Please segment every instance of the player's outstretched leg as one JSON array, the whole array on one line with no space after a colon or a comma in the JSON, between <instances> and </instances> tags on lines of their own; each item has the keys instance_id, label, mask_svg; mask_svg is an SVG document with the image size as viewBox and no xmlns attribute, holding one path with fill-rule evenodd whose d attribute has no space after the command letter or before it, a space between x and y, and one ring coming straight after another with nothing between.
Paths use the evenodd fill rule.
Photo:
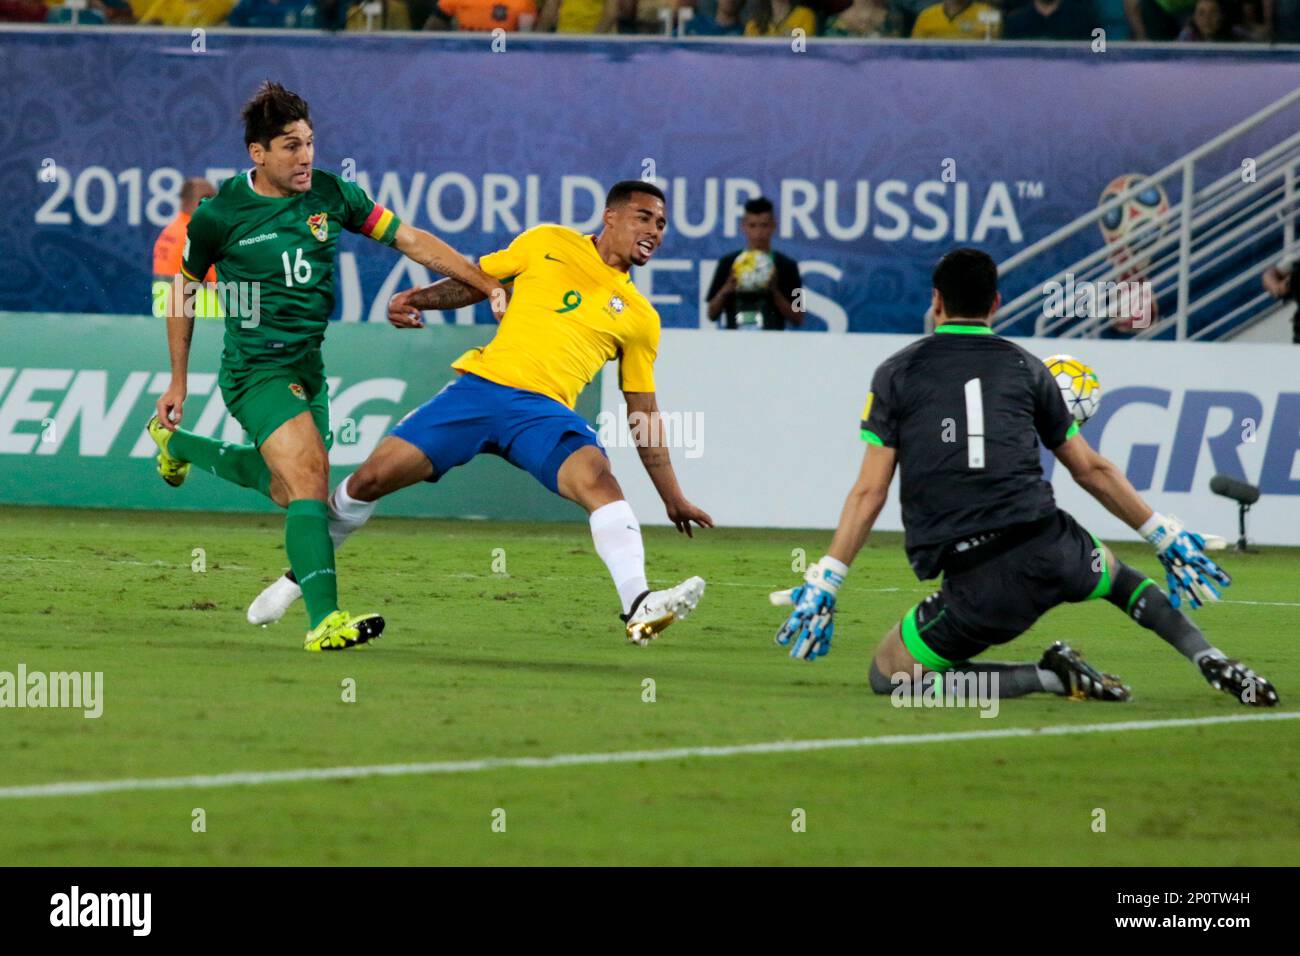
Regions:
<instances>
[{"instance_id":1,"label":"player's outstretched leg","mask_svg":"<svg viewBox=\"0 0 1300 956\"><path fill-rule=\"evenodd\" d=\"M309 651L340 650L364 643L380 635L384 628L383 618L375 614L352 616L339 608L333 544L330 537L325 499L328 486L328 461L322 437L311 414L304 411L280 425L262 442L261 451L276 480L285 490L289 499L285 527L285 549L296 579L302 588L309 624L303 647Z\"/></svg>"},{"instance_id":2,"label":"player's outstretched leg","mask_svg":"<svg viewBox=\"0 0 1300 956\"><path fill-rule=\"evenodd\" d=\"M366 461L354 474L340 482L327 502L328 535L336 551L349 536L368 521L381 497L406 486L431 478L433 470L431 463L422 451L403 439L389 436L382 440ZM248 607L247 616L250 623L266 625L280 619L304 593L292 568L263 590Z\"/></svg>"},{"instance_id":3,"label":"player's outstretched leg","mask_svg":"<svg viewBox=\"0 0 1300 956\"><path fill-rule=\"evenodd\" d=\"M1192 662L1211 686L1231 695L1244 704L1255 706L1275 706L1279 701L1278 694L1269 681L1238 661L1230 659L1221 651L1210 644L1196 625L1171 603L1154 581L1108 554L1112 570L1112 583L1105 599L1122 610L1139 625L1154 632Z\"/></svg>"},{"instance_id":4,"label":"player's outstretched leg","mask_svg":"<svg viewBox=\"0 0 1300 956\"><path fill-rule=\"evenodd\" d=\"M1056 641L1045 651L1038 665L1040 670L1052 673L1058 679L1063 695L1075 700L1093 699L1112 702L1124 702L1131 699L1131 690L1115 675L1101 672L1086 661L1081 654L1062 641Z\"/></svg>"},{"instance_id":5,"label":"player's outstretched leg","mask_svg":"<svg viewBox=\"0 0 1300 956\"><path fill-rule=\"evenodd\" d=\"M1129 700L1129 689L1117 677L1098 671L1061 641L1052 645L1037 664L1026 662L1013 663L949 659L933 648L935 626L942 618L942 610L932 598L907 613L902 624L894 626L880 644L870 666L869 679L872 692L889 696L901 685L910 685L917 675L930 674L952 675L960 685L969 686L970 678L998 699L1010 699L1033 693L1047 693L1079 699L1086 698L1115 702ZM981 649L972 643L966 653L977 653Z\"/></svg>"},{"instance_id":6,"label":"player's outstretched leg","mask_svg":"<svg viewBox=\"0 0 1300 956\"><path fill-rule=\"evenodd\" d=\"M586 445L571 453L558 470L556 481L559 493L583 506L588 512L592 538L597 553L605 564L619 596L628 642L644 646L675 621L684 619L697 607L705 589L705 581L696 575L671 588L657 591L649 591L645 569L645 552L639 523L613 475L607 458L596 445Z\"/></svg>"},{"instance_id":7,"label":"player's outstretched leg","mask_svg":"<svg viewBox=\"0 0 1300 956\"><path fill-rule=\"evenodd\" d=\"M240 486L255 490L271 498L271 473L257 448L252 445L238 445L198 435L180 428L170 432L155 415L149 421L147 427L148 432L160 449L157 459L159 474L167 484L177 488L185 481L193 465Z\"/></svg>"}]
</instances>

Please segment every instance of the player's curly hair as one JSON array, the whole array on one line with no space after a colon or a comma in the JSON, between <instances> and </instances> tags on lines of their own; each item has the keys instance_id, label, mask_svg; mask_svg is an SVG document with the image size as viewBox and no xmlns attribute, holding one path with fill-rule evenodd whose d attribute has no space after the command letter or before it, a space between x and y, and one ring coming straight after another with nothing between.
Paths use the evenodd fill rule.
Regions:
<instances>
[{"instance_id":1,"label":"player's curly hair","mask_svg":"<svg viewBox=\"0 0 1300 956\"><path fill-rule=\"evenodd\" d=\"M264 82L242 110L242 117L244 121L246 146L256 142L269 149L271 139L283 133L286 126L299 120L305 121L311 126L308 104L303 98L279 84L269 80Z\"/></svg>"}]
</instances>

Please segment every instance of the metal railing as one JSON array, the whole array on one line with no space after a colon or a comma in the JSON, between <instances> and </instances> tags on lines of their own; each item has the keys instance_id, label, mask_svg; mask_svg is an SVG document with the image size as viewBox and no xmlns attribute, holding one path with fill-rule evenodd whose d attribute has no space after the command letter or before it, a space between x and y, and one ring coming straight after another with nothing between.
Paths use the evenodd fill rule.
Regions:
<instances>
[{"instance_id":1,"label":"metal railing","mask_svg":"<svg viewBox=\"0 0 1300 956\"><path fill-rule=\"evenodd\" d=\"M1300 255L1295 225L1300 206L1300 131L1243 160L1232 161L1232 169L1197 190L1196 181L1216 155L1222 165L1225 149L1272 118L1290 109L1291 129L1300 129L1300 89L1296 89L1155 173L1129 185L1090 212L1022 250L999 265L1000 280L1013 287L1060 247L1117 210L1122 215L1131 198L1176 181L1179 193L1164 212L1144 215L1139 232L1105 241L1098 229L1098 248L1030 286L1003 305L994 318L994 328L1001 331L1032 325L1035 336L1094 337L1121 322L1137 337L1151 338L1173 330L1177 339L1207 339L1252 322L1273 308L1273 299L1264 291L1246 299L1251 282L1259 290L1259 278L1282 254ZM1132 315L1116 316L1112 309L1071 307L1048 309L1048 290L1062 287L1104 289L1140 284L1152 303L1174 302L1173 313L1157 319L1154 308L1143 312L1134 323Z\"/></svg>"}]
</instances>

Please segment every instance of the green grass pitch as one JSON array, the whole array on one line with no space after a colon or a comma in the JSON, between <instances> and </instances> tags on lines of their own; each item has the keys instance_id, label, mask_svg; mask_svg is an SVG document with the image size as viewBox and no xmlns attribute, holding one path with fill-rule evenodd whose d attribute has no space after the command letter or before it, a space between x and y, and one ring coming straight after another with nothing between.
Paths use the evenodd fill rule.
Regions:
<instances>
[{"instance_id":1,"label":"green grass pitch","mask_svg":"<svg viewBox=\"0 0 1300 956\"><path fill-rule=\"evenodd\" d=\"M389 632L372 647L336 654L304 654L302 612L264 630L244 622L245 605L284 565L281 522L276 516L0 509L0 671L103 671L105 705L99 720L68 710L0 709L0 786L629 751L775 741L933 733L1257 713L1210 689L1180 656L1104 602L1058 609L996 657L1034 661L1051 640L1065 638L1135 688L1130 705L1072 702L1041 695L1004 703L993 720L972 709L899 709L866 689L867 657L880 635L928 590L909 573L897 534L875 535L842 591L834 651L814 665L791 661L771 641L782 614L767 602L767 590L793 584L792 549L823 553L827 532L718 530L688 540L665 528L645 532L652 586L700 573L710 584L698 612L643 650L624 643L611 587L584 524L522 525L377 519L339 553L343 606L385 613ZM844 749L553 767L507 767L451 773L0 799L0 861L9 864L1013 864L1290 864L1300 853L1300 722L1284 720L1080 735L975 739ZM1300 692L1298 553L1267 549L1223 558L1235 578L1228 603L1196 613L1212 641L1274 680L1287 712ZM1159 566L1141 544L1120 544L1117 553L1149 574ZM654 680L655 701L643 701L646 678ZM193 570L200 547L207 570Z\"/></svg>"}]
</instances>

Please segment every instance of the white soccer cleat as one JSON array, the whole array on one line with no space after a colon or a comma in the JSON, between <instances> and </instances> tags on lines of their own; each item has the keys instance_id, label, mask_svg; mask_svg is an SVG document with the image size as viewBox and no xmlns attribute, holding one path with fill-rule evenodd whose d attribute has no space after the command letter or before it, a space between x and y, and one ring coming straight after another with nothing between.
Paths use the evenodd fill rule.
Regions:
<instances>
[{"instance_id":1,"label":"white soccer cleat","mask_svg":"<svg viewBox=\"0 0 1300 956\"><path fill-rule=\"evenodd\" d=\"M247 612L247 620L253 625L265 625L279 620L302 595L302 591L297 582L284 575L279 578L261 592L250 605Z\"/></svg>"},{"instance_id":2,"label":"white soccer cleat","mask_svg":"<svg viewBox=\"0 0 1300 956\"><path fill-rule=\"evenodd\" d=\"M705 580L698 576L694 576L669 589L649 592L643 597L626 619L626 630L628 641L643 647L676 620L684 619L696 608L705 590Z\"/></svg>"}]
</instances>

